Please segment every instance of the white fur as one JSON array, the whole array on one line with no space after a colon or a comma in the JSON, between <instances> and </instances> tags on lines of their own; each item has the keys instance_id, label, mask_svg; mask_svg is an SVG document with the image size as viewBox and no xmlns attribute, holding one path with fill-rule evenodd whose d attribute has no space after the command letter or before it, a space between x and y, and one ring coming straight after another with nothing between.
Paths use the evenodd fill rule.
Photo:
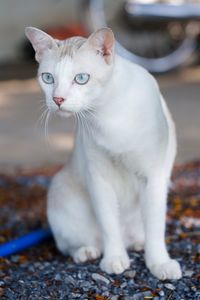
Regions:
<instances>
[{"instance_id":1,"label":"white fur","mask_svg":"<svg viewBox=\"0 0 200 300\"><path fill-rule=\"evenodd\" d=\"M40 63L38 75L41 86L45 93L48 107L52 110L67 116L72 113L79 113L79 120L76 132L74 152L66 167L54 177L48 195L48 219L56 241L57 246L62 253L71 254L76 262L83 262L89 259L94 259L103 254L100 266L105 272L117 274L123 272L130 264L126 248L145 249L145 257L146 265L155 276L161 279L177 279L181 277L181 270L179 264L170 258L165 245L165 225L166 205L168 185L176 151L176 142L174 124L154 78L144 69L114 54L110 44L108 54L112 56L112 60L105 60L101 53L95 51L85 43L75 54L72 58L67 56L59 60L55 49L46 51ZM90 81L82 86L71 84L75 74L82 72L90 74ZM40 76L41 72L51 72L55 79L55 85L47 85L43 83ZM59 111L52 99L54 96L63 97L65 101Z\"/></svg>"}]
</instances>

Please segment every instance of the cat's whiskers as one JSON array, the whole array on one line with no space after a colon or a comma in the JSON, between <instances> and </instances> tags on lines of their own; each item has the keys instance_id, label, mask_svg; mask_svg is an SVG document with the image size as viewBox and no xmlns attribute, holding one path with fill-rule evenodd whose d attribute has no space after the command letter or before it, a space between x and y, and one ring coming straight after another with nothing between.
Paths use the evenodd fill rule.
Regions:
<instances>
[{"instance_id":1,"label":"cat's whiskers","mask_svg":"<svg viewBox=\"0 0 200 300\"><path fill-rule=\"evenodd\" d=\"M82 118L81 117L80 112L76 112L76 110L73 115L75 118L77 128L79 132L83 135L85 134L85 129L84 131L85 125Z\"/></svg>"},{"instance_id":2,"label":"cat's whiskers","mask_svg":"<svg viewBox=\"0 0 200 300\"><path fill-rule=\"evenodd\" d=\"M44 108L45 108L43 112L41 114L37 121L37 123L36 123L38 127L43 127L43 123L44 124L44 128L45 140L47 143L48 146L50 144L48 127L49 121L49 119L51 115L51 110L45 105L47 104L43 105L40 109L40 110Z\"/></svg>"},{"instance_id":3,"label":"cat's whiskers","mask_svg":"<svg viewBox=\"0 0 200 300\"><path fill-rule=\"evenodd\" d=\"M44 98L40 99L39 100L40 103L44 103L45 104L46 103Z\"/></svg>"},{"instance_id":4,"label":"cat's whiskers","mask_svg":"<svg viewBox=\"0 0 200 300\"><path fill-rule=\"evenodd\" d=\"M44 110L39 117L36 123L36 127L42 126L42 124L44 120L46 113L47 115L48 108L46 106L45 104L45 106L40 108L40 112L43 108Z\"/></svg>"},{"instance_id":5,"label":"cat's whiskers","mask_svg":"<svg viewBox=\"0 0 200 300\"><path fill-rule=\"evenodd\" d=\"M92 128L96 128L97 124L97 121L98 113L95 107L94 107L90 105L89 107L89 105L85 108L84 113L87 117L92 123Z\"/></svg>"},{"instance_id":6,"label":"cat's whiskers","mask_svg":"<svg viewBox=\"0 0 200 300\"><path fill-rule=\"evenodd\" d=\"M76 127L77 127L80 132L81 130L81 123L80 125L81 122L79 114L76 112L73 114L74 119L75 117Z\"/></svg>"},{"instance_id":7,"label":"cat's whiskers","mask_svg":"<svg viewBox=\"0 0 200 300\"><path fill-rule=\"evenodd\" d=\"M92 116L94 120L95 114L91 113L88 108L87 110L85 110L78 112L79 117L80 121L81 132L84 134L88 133L88 135L92 136L94 133L94 128L93 124L94 125L91 121L91 116Z\"/></svg>"},{"instance_id":8,"label":"cat's whiskers","mask_svg":"<svg viewBox=\"0 0 200 300\"><path fill-rule=\"evenodd\" d=\"M87 105L89 106L85 106L84 110L77 111L77 108L79 108L79 106L75 104L72 104L74 105L69 108L74 111L73 112L72 116L73 115L75 119L76 125L79 131L82 135L90 135L90 136L94 134L94 128L96 128L97 122L97 113L94 107Z\"/></svg>"},{"instance_id":9,"label":"cat's whiskers","mask_svg":"<svg viewBox=\"0 0 200 300\"><path fill-rule=\"evenodd\" d=\"M82 117L81 116L80 112L78 112L76 113L78 122L79 133L80 131L82 135L85 135L85 124Z\"/></svg>"},{"instance_id":10,"label":"cat's whiskers","mask_svg":"<svg viewBox=\"0 0 200 300\"><path fill-rule=\"evenodd\" d=\"M85 133L88 132L90 134L91 133L91 129L89 125L88 124L88 120L84 113L84 111L80 111L79 113L83 124L84 125Z\"/></svg>"},{"instance_id":11,"label":"cat's whiskers","mask_svg":"<svg viewBox=\"0 0 200 300\"><path fill-rule=\"evenodd\" d=\"M93 121L96 121L97 117L97 110L96 112L95 108L91 107L88 107L85 111L85 113L91 117L92 117Z\"/></svg>"},{"instance_id":12,"label":"cat's whiskers","mask_svg":"<svg viewBox=\"0 0 200 300\"><path fill-rule=\"evenodd\" d=\"M40 99L39 100L40 106L38 107L37 111L40 115L40 113L44 108L46 108L46 102L44 98Z\"/></svg>"},{"instance_id":13,"label":"cat's whiskers","mask_svg":"<svg viewBox=\"0 0 200 300\"><path fill-rule=\"evenodd\" d=\"M45 134L45 138L48 145L50 144L49 133L48 124L49 126L49 120L51 115L51 111L48 109L46 114L44 124Z\"/></svg>"},{"instance_id":14,"label":"cat's whiskers","mask_svg":"<svg viewBox=\"0 0 200 300\"><path fill-rule=\"evenodd\" d=\"M45 109L46 107L46 103L43 103L38 109L38 113L42 113L40 112ZM43 112L44 112L45 111L43 111Z\"/></svg>"}]
</instances>

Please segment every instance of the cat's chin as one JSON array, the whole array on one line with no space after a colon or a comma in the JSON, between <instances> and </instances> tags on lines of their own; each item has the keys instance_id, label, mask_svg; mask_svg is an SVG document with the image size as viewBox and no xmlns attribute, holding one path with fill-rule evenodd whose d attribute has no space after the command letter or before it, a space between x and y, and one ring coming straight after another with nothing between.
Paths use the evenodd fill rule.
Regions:
<instances>
[{"instance_id":1,"label":"cat's chin","mask_svg":"<svg viewBox=\"0 0 200 300\"><path fill-rule=\"evenodd\" d=\"M57 113L59 116L68 118L68 117L72 116L73 113L69 111L57 110Z\"/></svg>"}]
</instances>

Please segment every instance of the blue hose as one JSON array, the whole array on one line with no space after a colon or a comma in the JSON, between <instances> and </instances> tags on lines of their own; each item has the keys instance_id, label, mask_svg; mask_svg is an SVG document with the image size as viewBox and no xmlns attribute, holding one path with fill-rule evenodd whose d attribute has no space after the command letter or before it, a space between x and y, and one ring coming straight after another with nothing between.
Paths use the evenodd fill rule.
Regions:
<instances>
[{"instance_id":1,"label":"blue hose","mask_svg":"<svg viewBox=\"0 0 200 300\"><path fill-rule=\"evenodd\" d=\"M45 240L46 240L53 236L49 228L45 229L41 229L35 230L14 240L12 240L1 245L0 246L0 257L4 257L21 251L26 249L32 246L36 245Z\"/></svg>"}]
</instances>

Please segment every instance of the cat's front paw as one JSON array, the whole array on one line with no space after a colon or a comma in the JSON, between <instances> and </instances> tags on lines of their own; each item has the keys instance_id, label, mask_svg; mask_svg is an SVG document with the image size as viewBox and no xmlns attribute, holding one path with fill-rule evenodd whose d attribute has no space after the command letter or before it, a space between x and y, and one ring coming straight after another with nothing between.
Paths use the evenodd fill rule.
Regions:
<instances>
[{"instance_id":1,"label":"cat's front paw","mask_svg":"<svg viewBox=\"0 0 200 300\"><path fill-rule=\"evenodd\" d=\"M125 271L130 265L130 261L128 256L126 252L125 254L124 254L117 256L111 256L105 257L101 260L100 264L100 268L104 271L109 274L119 274Z\"/></svg>"},{"instance_id":2,"label":"cat's front paw","mask_svg":"<svg viewBox=\"0 0 200 300\"><path fill-rule=\"evenodd\" d=\"M161 280L172 279L180 279L182 276L182 272L179 264L176 260L170 259L165 263L161 264L155 264L150 267L149 268L152 274Z\"/></svg>"},{"instance_id":3,"label":"cat's front paw","mask_svg":"<svg viewBox=\"0 0 200 300\"><path fill-rule=\"evenodd\" d=\"M91 246L85 246L78 248L72 255L75 262L78 263L84 263L84 262L97 259L101 254L100 250L95 247Z\"/></svg>"}]
</instances>

